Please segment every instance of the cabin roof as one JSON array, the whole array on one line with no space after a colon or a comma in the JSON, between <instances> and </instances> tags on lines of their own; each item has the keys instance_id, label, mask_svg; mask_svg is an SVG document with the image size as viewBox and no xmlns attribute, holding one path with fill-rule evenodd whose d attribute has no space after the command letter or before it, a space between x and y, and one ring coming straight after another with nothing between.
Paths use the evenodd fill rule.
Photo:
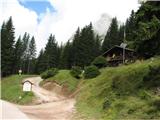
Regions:
<instances>
[{"instance_id":1,"label":"cabin roof","mask_svg":"<svg viewBox=\"0 0 160 120\"><path fill-rule=\"evenodd\" d=\"M27 80L26 80L21 83L24 84L25 82L29 82L29 83L33 84L31 81Z\"/></svg>"},{"instance_id":2,"label":"cabin roof","mask_svg":"<svg viewBox=\"0 0 160 120\"><path fill-rule=\"evenodd\" d=\"M114 52L112 51L123 50L123 47L116 45L114 46L108 50L104 53L101 55L106 56L104 55ZM133 50L128 48L124 48L125 51L130 52L136 52Z\"/></svg>"}]
</instances>

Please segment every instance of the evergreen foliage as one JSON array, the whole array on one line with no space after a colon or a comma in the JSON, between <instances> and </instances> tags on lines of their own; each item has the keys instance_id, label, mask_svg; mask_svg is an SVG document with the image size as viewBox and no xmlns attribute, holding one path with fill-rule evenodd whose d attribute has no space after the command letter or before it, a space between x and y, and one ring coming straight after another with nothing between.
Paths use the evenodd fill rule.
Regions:
<instances>
[{"instance_id":1,"label":"evergreen foliage","mask_svg":"<svg viewBox=\"0 0 160 120\"><path fill-rule=\"evenodd\" d=\"M103 56L100 56L96 57L92 63L94 65L98 67L99 68L105 67L107 65L107 61L106 58L103 57Z\"/></svg>"},{"instance_id":2,"label":"evergreen foliage","mask_svg":"<svg viewBox=\"0 0 160 120\"><path fill-rule=\"evenodd\" d=\"M68 69L70 69L72 67L73 59L72 55L74 55L71 53L75 51L72 51L72 45L69 40L64 47L61 54L61 66L60 64L61 68Z\"/></svg>"},{"instance_id":3,"label":"evergreen foliage","mask_svg":"<svg viewBox=\"0 0 160 120\"><path fill-rule=\"evenodd\" d=\"M135 38L136 38L134 43L136 51L142 56L147 57L145 58L151 57L155 55L160 55L160 33L160 15L159 17L160 11L160 3L157 1L153 2L149 1L147 2L142 4L138 11L136 13L136 33Z\"/></svg>"},{"instance_id":4,"label":"evergreen foliage","mask_svg":"<svg viewBox=\"0 0 160 120\"><path fill-rule=\"evenodd\" d=\"M121 41L120 39L119 41L118 34L118 24L116 16L115 18L113 18L109 28L107 32L104 40L102 46L102 51L105 52L106 51L115 45L120 45Z\"/></svg>"},{"instance_id":5,"label":"evergreen foliage","mask_svg":"<svg viewBox=\"0 0 160 120\"><path fill-rule=\"evenodd\" d=\"M15 41L14 32L14 28L11 16L7 22L3 22L1 29L1 60L2 76L7 76L16 73L21 69L24 74L28 73L29 74L37 73L39 74L48 69L53 68L70 69L74 66L79 66L82 68L91 64L94 59L96 60L92 63L98 67L101 67L102 63L104 63L104 59L100 58L95 58L105 52L109 49L115 45L119 45L123 42L127 43L128 47L136 50L136 51L140 57L144 57L146 58L151 57L156 55L160 55L160 16L159 18L160 10L160 2L152 2L148 1L143 3L137 12L131 11L131 14L124 24L119 25L116 17L112 19L111 23L104 39L103 42L100 36L94 32L92 23L83 27L82 29L78 28L73 36L73 38L67 41L68 42L59 46L53 34L50 34L49 38L44 50L40 52L38 57L36 59L36 47L35 40L34 36L30 36L26 31L23 36L18 38L16 42Z\"/></svg>"},{"instance_id":6,"label":"evergreen foliage","mask_svg":"<svg viewBox=\"0 0 160 120\"><path fill-rule=\"evenodd\" d=\"M86 68L85 66L84 77L86 79L93 78L99 75L100 73L97 67L95 66L87 66Z\"/></svg>"},{"instance_id":7,"label":"evergreen foliage","mask_svg":"<svg viewBox=\"0 0 160 120\"><path fill-rule=\"evenodd\" d=\"M18 73L18 71L21 67L22 61L22 57L21 59L22 55L22 43L23 45L21 38L20 36L16 42L14 52L14 68L13 66L14 70L14 73Z\"/></svg>"},{"instance_id":8,"label":"evergreen foliage","mask_svg":"<svg viewBox=\"0 0 160 120\"><path fill-rule=\"evenodd\" d=\"M36 56L36 47L34 35L31 39L30 44L29 42L28 55L28 72L26 73L34 73L35 72L35 68Z\"/></svg>"},{"instance_id":9,"label":"evergreen foliage","mask_svg":"<svg viewBox=\"0 0 160 120\"><path fill-rule=\"evenodd\" d=\"M45 71L45 60L43 48L40 52L38 57L36 61L35 69L35 73L40 74L44 71Z\"/></svg>"},{"instance_id":10,"label":"evergreen foliage","mask_svg":"<svg viewBox=\"0 0 160 120\"><path fill-rule=\"evenodd\" d=\"M47 42L44 53L45 61L45 70L51 68L56 68L58 65L58 61L59 63L58 58L58 50L57 43L55 39L55 36L51 34L50 35L48 40L48 44Z\"/></svg>"},{"instance_id":11,"label":"evergreen foliage","mask_svg":"<svg viewBox=\"0 0 160 120\"><path fill-rule=\"evenodd\" d=\"M1 72L2 76L4 76L11 75L14 71L13 72L14 58L14 44L15 40L14 33L14 27L12 21L12 17L10 17L8 21L6 23L4 22L2 26L1 33Z\"/></svg>"},{"instance_id":12,"label":"evergreen foliage","mask_svg":"<svg viewBox=\"0 0 160 120\"><path fill-rule=\"evenodd\" d=\"M30 38L29 34L25 33L23 37L22 36L22 40L20 36L19 37L15 43L14 30L14 29L12 21L12 17L10 17L8 21L3 23L2 25L1 32L1 57L2 73L2 77L7 76L13 74L17 74L20 69L21 69L23 73L34 73L34 67L36 56L36 47L34 38L33 36L30 42ZM29 72L30 71L32 72Z\"/></svg>"},{"instance_id":13,"label":"evergreen foliage","mask_svg":"<svg viewBox=\"0 0 160 120\"><path fill-rule=\"evenodd\" d=\"M126 20L125 27L126 40L131 47L134 46L132 45L135 39L136 22L135 13L135 12L132 10L129 18Z\"/></svg>"},{"instance_id":14,"label":"evergreen foliage","mask_svg":"<svg viewBox=\"0 0 160 120\"><path fill-rule=\"evenodd\" d=\"M29 61L28 54L29 43L30 35L26 32L25 32L22 39L22 61L23 59L21 66L20 70L21 68L23 73L27 73L28 71L27 72L28 68L28 59Z\"/></svg>"},{"instance_id":15,"label":"evergreen foliage","mask_svg":"<svg viewBox=\"0 0 160 120\"><path fill-rule=\"evenodd\" d=\"M127 39L123 37L125 37L125 25L120 25L118 33L118 39L121 41L118 43L126 42L126 40L124 39ZM119 45L120 45L120 44L119 43Z\"/></svg>"},{"instance_id":16,"label":"evergreen foliage","mask_svg":"<svg viewBox=\"0 0 160 120\"><path fill-rule=\"evenodd\" d=\"M82 72L82 71L81 67L77 66L73 66L70 72L71 75L76 78L79 79Z\"/></svg>"},{"instance_id":17,"label":"evergreen foliage","mask_svg":"<svg viewBox=\"0 0 160 120\"><path fill-rule=\"evenodd\" d=\"M47 78L55 76L58 72L58 69L54 68L51 68L47 70L41 74L41 78L43 79L47 79Z\"/></svg>"},{"instance_id":18,"label":"evergreen foliage","mask_svg":"<svg viewBox=\"0 0 160 120\"><path fill-rule=\"evenodd\" d=\"M147 87L156 87L160 86L160 66L155 66L157 67L153 66L149 66L149 73L145 76L143 80L145 85L147 85Z\"/></svg>"},{"instance_id":19,"label":"evergreen foliage","mask_svg":"<svg viewBox=\"0 0 160 120\"><path fill-rule=\"evenodd\" d=\"M92 23L90 23L90 24L86 26L81 30L78 28L74 36L72 46L73 44L73 49L74 53L72 54L73 56L73 65L83 67L88 65L92 62L94 58L100 54L100 43L101 45L100 41L100 37L98 35L96 36L93 29Z\"/></svg>"}]
</instances>

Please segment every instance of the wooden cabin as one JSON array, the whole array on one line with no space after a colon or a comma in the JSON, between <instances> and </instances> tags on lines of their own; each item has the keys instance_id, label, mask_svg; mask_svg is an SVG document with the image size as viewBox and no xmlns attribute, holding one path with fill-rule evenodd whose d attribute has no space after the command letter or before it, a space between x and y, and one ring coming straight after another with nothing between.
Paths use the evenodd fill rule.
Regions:
<instances>
[{"instance_id":1,"label":"wooden cabin","mask_svg":"<svg viewBox=\"0 0 160 120\"><path fill-rule=\"evenodd\" d=\"M134 50L126 48L121 47L121 46L116 45L110 49L103 54L103 58L104 57L106 58L109 65L110 66L117 66L121 64L123 64L123 52L124 54L124 63L133 62L135 61L136 57Z\"/></svg>"}]
</instances>

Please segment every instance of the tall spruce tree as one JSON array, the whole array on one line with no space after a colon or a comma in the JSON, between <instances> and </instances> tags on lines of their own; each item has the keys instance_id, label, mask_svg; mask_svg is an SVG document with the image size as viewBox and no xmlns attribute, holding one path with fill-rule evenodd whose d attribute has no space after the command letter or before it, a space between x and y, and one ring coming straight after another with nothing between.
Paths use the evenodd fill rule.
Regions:
<instances>
[{"instance_id":1,"label":"tall spruce tree","mask_svg":"<svg viewBox=\"0 0 160 120\"><path fill-rule=\"evenodd\" d=\"M49 37L48 42L46 45L44 53L45 58L46 56L46 62L45 60L46 65L46 69L57 67L58 67L57 62L58 64L58 58L57 60L58 56L58 47L57 43L55 39L55 36L51 34Z\"/></svg>"},{"instance_id":2,"label":"tall spruce tree","mask_svg":"<svg viewBox=\"0 0 160 120\"><path fill-rule=\"evenodd\" d=\"M30 35L29 34L25 32L24 36L23 34L22 43L22 61L23 59L21 66L22 71L23 73L27 73L28 67L29 51L28 48L29 50L29 43Z\"/></svg>"},{"instance_id":3,"label":"tall spruce tree","mask_svg":"<svg viewBox=\"0 0 160 120\"><path fill-rule=\"evenodd\" d=\"M35 67L36 51L36 47L34 35L31 39L30 44L29 42L28 55L28 67L27 71L29 71L26 73L34 73Z\"/></svg>"},{"instance_id":4,"label":"tall spruce tree","mask_svg":"<svg viewBox=\"0 0 160 120\"><path fill-rule=\"evenodd\" d=\"M62 55L64 47L62 42L60 46L58 46L58 61L57 65L59 65L57 67L61 69L63 69L63 64L62 66L63 60L61 59L63 59ZM72 57L72 59L73 59L73 58Z\"/></svg>"},{"instance_id":5,"label":"tall spruce tree","mask_svg":"<svg viewBox=\"0 0 160 120\"><path fill-rule=\"evenodd\" d=\"M83 67L88 65L92 62L90 61L93 61L95 54L94 52L93 54L93 52L95 48L94 49L95 41L95 37L92 24L91 22L90 24L86 26L81 30L79 39L77 41L77 48L76 46L77 51L77 55L78 59L77 60L77 64L75 65Z\"/></svg>"},{"instance_id":6,"label":"tall spruce tree","mask_svg":"<svg viewBox=\"0 0 160 120\"><path fill-rule=\"evenodd\" d=\"M95 57L99 56L101 53L101 39L99 35L97 34L95 39L95 43L93 51L95 55L93 56Z\"/></svg>"},{"instance_id":7,"label":"tall spruce tree","mask_svg":"<svg viewBox=\"0 0 160 120\"><path fill-rule=\"evenodd\" d=\"M136 28L137 26L136 33L136 38L134 44L135 42L135 48L138 54L145 57L151 57L155 55L160 55L160 21L160 2L156 1L153 2L149 1L147 2L142 4L140 8L136 13Z\"/></svg>"},{"instance_id":8,"label":"tall spruce tree","mask_svg":"<svg viewBox=\"0 0 160 120\"><path fill-rule=\"evenodd\" d=\"M73 54L73 66L80 64L79 63L80 55L79 57L80 52L81 52L79 48L78 48L80 40L80 29L78 26L78 29L77 29L75 34L73 38L72 46Z\"/></svg>"},{"instance_id":9,"label":"tall spruce tree","mask_svg":"<svg viewBox=\"0 0 160 120\"><path fill-rule=\"evenodd\" d=\"M66 69L70 69L72 67L73 63L72 59L73 61L72 54L72 45L70 41L67 41L66 45L65 45L61 55L61 64L62 68Z\"/></svg>"},{"instance_id":10,"label":"tall spruce tree","mask_svg":"<svg viewBox=\"0 0 160 120\"><path fill-rule=\"evenodd\" d=\"M118 38L120 42L120 43L125 42L127 41L123 40L126 38L124 38L125 32L125 26L124 25L120 25L118 32Z\"/></svg>"},{"instance_id":11,"label":"tall spruce tree","mask_svg":"<svg viewBox=\"0 0 160 120\"><path fill-rule=\"evenodd\" d=\"M45 62L45 58L43 48L40 52L38 57L36 61L35 69L35 73L39 74L45 71L46 69L46 67L45 64L46 66Z\"/></svg>"},{"instance_id":12,"label":"tall spruce tree","mask_svg":"<svg viewBox=\"0 0 160 120\"><path fill-rule=\"evenodd\" d=\"M13 25L12 18L11 16L8 21L5 23L3 23L1 31L1 44L2 48L1 51L1 60L2 70L1 68L2 72L2 76L6 76L9 75L13 73L14 57L14 41L15 43L14 38L15 40L14 34L14 30L15 30Z\"/></svg>"},{"instance_id":13,"label":"tall spruce tree","mask_svg":"<svg viewBox=\"0 0 160 120\"><path fill-rule=\"evenodd\" d=\"M14 70L14 73L18 73L19 72L17 71L21 69L22 58L21 57L23 53L22 52L22 43L20 35L18 39L16 42L14 52L14 68L13 66Z\"/></svg>"},{"instance_id":14,"label":"tall spruce tree","mask_svg":"<svg viewBox=\"0 0 160 120\"><path fill-rule=\"evenodd\" d=\"M135 36L136 24L136 20L135 13L132 9L130 17L126 20L125 27L126 41L128 45L128 47L133 48L134 48Z\"/></svg>"},{"instance_id":15,"label":"tall spruce tree","mask_svg":"<svg viewBox=\"0 0 160 120\"><path fill-rule=\"evenodd\" d=\"M102 51L104 52L109 49L115 45L120 45L121 41L118 37L118 24L116 16L115 18L113 18L109 28L107 32L104 40L102 46Z\"/></svg>"},{"instance_id":16,"label":"tall spruce tree","mask_svg":"<svg viewBox=\"0 0 160 120\"><path fill-rule=\"evenodd\" d=\"M1 28L1 72L2 76L6 76L6 69L5 71L6 67L5 62L6 57L5 55L7 48L6 50L7 46L7 43L5 41L7 38L6 28L6 24L4 21Z\"/></svg>"}]
</instances>

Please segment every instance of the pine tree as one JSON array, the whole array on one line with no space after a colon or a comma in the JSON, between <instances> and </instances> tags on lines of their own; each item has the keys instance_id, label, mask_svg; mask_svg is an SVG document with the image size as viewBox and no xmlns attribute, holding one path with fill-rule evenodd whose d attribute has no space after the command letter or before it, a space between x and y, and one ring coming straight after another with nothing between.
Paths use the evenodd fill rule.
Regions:
<instances>
[{"instance_id":1,"label":"pine tree","mask_svg":"<svg viewBox=\"0 0 160 120\"><path fill-rule=\"evenodd\" d=\"M7 42L4 41L7 40L7 36L5 35L7 35L6 30L6 24L4 21L1 28L1 68L2 76L6 76L6 69L5 71L6 67L5 61L6 57L5 55L7 54L5 54L7 49L6 50L7 46Z\"/></svg>"},{"instance_id":2,"label":"pine tree","mask_svg":"<svg viewBox=\"0 0 160 120\"><path fill-rule=\"evenodd\" d=\"M124 34L125 30L125 26L124 25L120 25L118 32L118 38L120 42L120 43L124 42L124 38L125 40L124 36L125 32Z\"/></svg>"},{"instance_id":3,"label":"pine tree","mask_svg":"<svg viewBox=\"0 0 160 120\"><path fill-rule=\"evenodd\" d=\"M80 28L78 28L73 38L73 41L71 45L71 58L74 58L70 60L73 63L72 66L78 66L83 67L89 65L90 65L90 64L93 60L99 53L100 47L100 43L99 36L95 37L95 35L92 24L91 22L90 24L86 26L80 30Z\"/></svg>"},{"instance_id":4,"label":"pine tree","mask_svg":"<svg viewBox=\"0 0 160 120\"><path fill-rule=\"evenodd\" d=\"M160 29L160 16L159 18L160 10L160 3L155 1L155 2L148 1L148 2L142 4L140 8L136 13L136 28L137 26L136 32L135 45L134 43L136 51L142 56L147 57L151 57L155 55L159 55L160 53L160 33L159 35Z\"/></svg>"},{"instance_id":5,"label":"pine tree","mask_svg":"<svg viewBox=\"0 0 160 120\"><path fill-rule=\"evenodd\" d=\"M113 18L109 28L106 35L102 45L102 51L105 52L106 51L115 45L120 45L121 42L118 37L118 24L116 16L115 18Z\"/></svg>"},{"instance_id":6,"label":"pine tree","mask_svg":"<svg viewBox=\"0 0 160 120\"><path fill-rule=\"evenodd\" d=\"M58 67L57 62L58 64L58 58L57 60L58 56L58 47L57 43L55 39L55 38L56 37L51 34L49 37L48 42L45 48L44 55L46 58L46 63L45 61L46 65L46 69Z\"/></svg>"},{"instance_id":7,"label":"pine tree","mask_svg":"<svg viewBox=\"0 0 160 120\"><path fill-rule=\"evenodd\" d=\"M23 34L22 43L22 59L23 61L21 65L22 71L23 73L27 73L28 67L29 51L28 48L29 50L29 43L30 35L29 34L25 32L24 36Z\"/></svg>"},{"instance_id":8,"label":"pine tree","mask_svg":"<svg viewBox=\"0 0 160 120\"><path fill-rule=\"evenodd\" d=\"M10 17L8 21L7 21L5 25L5 22L3 23L1 31L1 43L2 49L1 53L2 57L1 56L2 72L2 76L6 76L9 75L13 73L14 57L14 41L15 43L14 38L15 40L14 33L14 27L12 21L12 17Z\"/></svg>"},{"instance_id":9,"label":"pine tree","mask_svg":"<svg viewBox=\"0 0 160 120\"><path fill-rule=\"evenodd\" d=\"M45 58L43 48L40 52L38 57L36 61L35 69L35 73L39 74L45 71L46 69L46 67L45 64L46 66L45 62Z\"/></svg>"},{"instance_id":10,"label":"pine tree","mask_svg":"<svg viewBox=\"0 0 160 120\"><path fill-rule=\"evenodd\" d=\"M28 55L28 73L34 73L35 66L36 52L36 47L34 35L31 39L30 44L29 42Z\"/></svg>"},{"instance_id":11,"label":"pine tree","mask_svg":"<svg viewBox=\"0 0 160 120\"><path fill-rule=\"evenodd\" d=\"M20 35L15 45L14 56L14 67L13 67L14 69L14 73L18 73L18 70L22 69L21 68L22 58L21 60L22 52L22 43Z\"/></svg>"},{"instance_id":12,"label":"pine tree","mask_svg":"<svg viewBox=\"0 0 160 120\"><path fill-rule=\"evenodd\" d=\"M109 42L110 40L109 35L110 37L110 33L109 30L108 30L103 41L102 46L102 53L106 52L110 47L111 47Z\"/></svg>"},{"instance_id":13,"label":"pine tree","mask_svg":"<svg viewBox=\"0 0 160 120\"><path fill-rule=\"evenodd\" d=\"M135 37L136 23L135 13L132 9L130 17L126 20L125 27L126 41L129 46L127 47L134 48Z\"/></svg>"},{"instance_id":14,"label":"pine tree","mask_svg":"<svg viewBox=\"0 0 160 120\"><path fill-rule=\"evenodd\" d=\"M36 58L36 47L34 35L31 39L29 46L29 58L31 59Z\"/></svg>"},{"instance_id":15,"label":"pine tree","mask_svg":"<svg viewBox=\"0 0 160 120\"><path fill-rule=\"evenodd\" d=\"M96 41L95 35L96 36L93 29L92 23L90 23L88 27L88 32L87 30L88 34L89 35L86 34L88 42L88 49L87 47L88 50L88 54L89 52L88 57L88 63L85 64L88 65L93 61L96 56L97 58L97 52L99 51L99 47L98 45L97 47L98 43L97 44L95 43L99 41ZM95 48L96 47L98 48Z\"/></svg>"},{"instance_id":16,"label":"pine tree","mask_svg":"<svg viewBox=\"0 0 160 120\"><path fill-rule=\"evenodd\" d=\"M80 40L80 29L78 26L78 29L76 31L75 36L74 34L72 45L73 55L72 59L73 57L73 66L78 65L79 64L79 60L80 56L79 57L80 52L81 52L79 48L78 48Z\"/></svg>"},{"instance_id":17,"label":"pine tree","mask_svg":"<svg viewBox=\"0 0 160 120\"><path fill-rule=\"evenodd\" d=\"M63 51L62 52L61 61L61 65L63 69L70 69L72 66L72 45L69 40L64 47Z\"/></svg>"},{"instance_id":18,"label":"pine tree","mask_svg":"<svg viewBox=\"0 0 160 120\"><path fill-rule=\"evenodd\" d=\"M76 49L78 50L76 51L77 57L77 61L76 66L80 66L83 67L89 65L93 60L95 56L95 53L93 52L95 48L94 49L95 45L95 37L92 24L91 22L88 26L86 26L81 30L80 35L77 41L76 40L77 44Z\"/></svg>"},{"instance_id":19,"label":"pine tree","mask_svg":"<svg viewBox=\"0 0 160 120\"><path fill-rule=\"evenodd\" d=\"M93 53L94 51L95 55L94 57L96 57L100 55L101 53L101 39L99 35L96 35L95 41L95 45Z\"/></svg>"},{"instance_id":20,"label":"pine tree","mask_svg":"<svg viewBox=\"0 0 160 120\"><path fill-rule=\"evenodd\" d=\"M57 54L58 52L57 57L57 68L61 68L59 69L64 68L62 65L63 61L62 63L63 56L62 58L62 54L64 47L62 43L61 44L60 46L57 46L57 52L58 50ZM72 57L72 59L73 59L73 58Z\"/></svg>"}]
</instances>

